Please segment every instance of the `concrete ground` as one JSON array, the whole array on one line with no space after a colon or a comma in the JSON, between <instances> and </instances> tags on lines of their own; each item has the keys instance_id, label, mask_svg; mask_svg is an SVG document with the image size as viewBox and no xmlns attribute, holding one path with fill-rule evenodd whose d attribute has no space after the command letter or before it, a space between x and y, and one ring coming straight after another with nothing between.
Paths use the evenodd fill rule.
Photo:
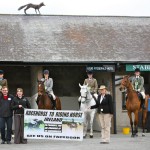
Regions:
<instances>
[{"instance_id":1,"label":"concrete ground","mask_svg":"<svg viewBox=\"0 0 150 150\"><path fill-rule=\"evenodd\" d=\"M28 144L14 144L12 139L12 143L11 145L7 144L0 144L0 149L3 150L9 150L7 149L16 150L58 150L99 150L99 149L104 150L146 150L150 149L150 133L146 133L146 136L144 137L143 138L141 133L139 133L139 136L135 138L131 138L131 136L129 135L125 135L121 133L115 134L111 134L111 140L110 144L100 144L100 132L94 132L94 137L95 138L91 139L88 137L82 141L69 141L51 140L28 140Z\"/></svg>"}]
</instances>

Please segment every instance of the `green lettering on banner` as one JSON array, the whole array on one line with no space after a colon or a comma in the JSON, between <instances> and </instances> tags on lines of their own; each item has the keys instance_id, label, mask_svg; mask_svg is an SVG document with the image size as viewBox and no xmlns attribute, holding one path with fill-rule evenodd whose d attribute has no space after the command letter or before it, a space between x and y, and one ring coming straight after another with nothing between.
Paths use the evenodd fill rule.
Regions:
<instances>
[{"instance_id":1,"label":"green lettering on banner","mask_svg":"<svg viewBox=\"0 0 150 150\"><path fill-rule=\"evenodd\" d=\"M133 71L137 68L141 69L139 70L142 71L150 71L150 64L144 64L140 65L142 64L135 65L129 64L130 65L126 65L126 71Z\"/></svg>"}]
</instances>

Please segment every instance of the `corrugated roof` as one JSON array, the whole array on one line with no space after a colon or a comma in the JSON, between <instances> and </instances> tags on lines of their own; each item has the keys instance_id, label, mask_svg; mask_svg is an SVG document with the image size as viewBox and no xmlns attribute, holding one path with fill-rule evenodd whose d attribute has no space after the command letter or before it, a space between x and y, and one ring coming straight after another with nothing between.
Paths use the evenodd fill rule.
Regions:
<instances>
[{"instance_id":1,"label":"corrugated roof","mask_svg":"<svg viewBox=\"0 0 150 150\"><path fill-rule=\"evenodd\" d=\"M27 15L0 15L0 61L13 61L36 62L87 62L116 61L150 61L150 18L124 17L97 17L75 16L45 16L39 15L35 16Z\"/></svg>"}]
</instances>

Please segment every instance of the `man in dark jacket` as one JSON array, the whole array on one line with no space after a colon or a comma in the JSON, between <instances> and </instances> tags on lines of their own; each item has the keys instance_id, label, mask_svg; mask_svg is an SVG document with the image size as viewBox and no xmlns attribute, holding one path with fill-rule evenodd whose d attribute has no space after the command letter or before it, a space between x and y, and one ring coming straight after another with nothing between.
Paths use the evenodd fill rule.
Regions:
<instances>
[{"instance_id":1,"label":"man in dark jacket","mask_svg":"<svg viewBox=\"0 0 150 150\"><path fill-rule=\"evenodd\" d=\"M2 89L2 95L0 97L0 123L1 137L2 141L1 144L5 144L6 141L8 143L6 144L11 144L11 141L10 143L11 139L12 127L12 119L13 113L11 107L13 100L14 97L12 95L8 94L8 90L7 86L3 86ZM5 134L5 125L7 125L7 134Z\"/></svg>"},{"instance_id":2,"label":"man in dark jacket","mask_svg":"<svg viewBox=\"0 0 150 150\"><path fill-rule=\"evenodd\" d=\"M91 106L91 109L98 108L99 117L101 126L102 127L101 132L102 139L101 144L108 144L110 141L110 133L111 123L111 119L113 115L113 105L112 98L110 94L107 94L107 91L105 86L103 85L101 85L99 89L100 91L100 95L98 97L97 104L93 106Z\"/></svg>"}]
</instances>

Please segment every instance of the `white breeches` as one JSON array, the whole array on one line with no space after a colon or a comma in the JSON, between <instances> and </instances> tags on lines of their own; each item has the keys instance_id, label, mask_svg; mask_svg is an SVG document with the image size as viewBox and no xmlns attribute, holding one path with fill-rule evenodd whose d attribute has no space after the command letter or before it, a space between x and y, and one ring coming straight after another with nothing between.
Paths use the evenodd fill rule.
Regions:
<instances>
[{"instance_id":1,"label":"white breeches","mask_svg":"<svg viewBox=\"0 0 150 150\"><path fill-rule=\"evenodd\" d=\"M140 92L143 97L144 100L145 98L145 92Z\"/></svg>"},{"instance_id":2,"label":"white breeches","mask_svg":"<svg viewBox=\"0 0 150 150\"><path fill-rule=\"evenodd\" d=\"M53 91L50 91L49 94L51 94L53 98L53 100L56 100L56 96L54 95Z\"/></svg>"}]
</instances>

